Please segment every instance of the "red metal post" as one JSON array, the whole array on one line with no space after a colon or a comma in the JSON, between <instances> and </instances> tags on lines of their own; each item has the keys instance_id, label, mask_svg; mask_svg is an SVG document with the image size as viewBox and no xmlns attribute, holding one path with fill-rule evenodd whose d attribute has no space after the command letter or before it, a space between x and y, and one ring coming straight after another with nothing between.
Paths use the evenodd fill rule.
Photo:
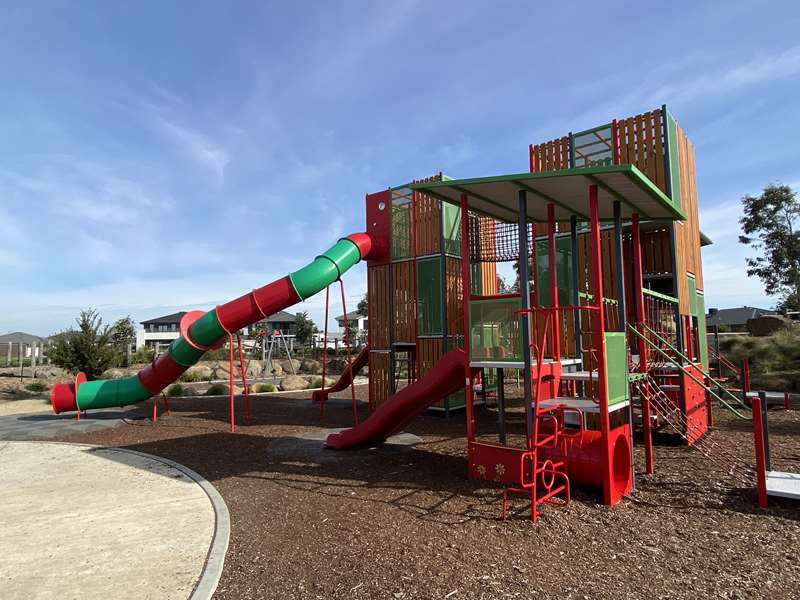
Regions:
<instances>
[{"instance_id":1,"label":"red metal post","mask_svg":"<svg viewBox=\"0 0 800 600\"><path fill-rule=\"evenodd\" d=\"M784 391L784 410L789 410L790 406L790 395L788 391Z\"/></svg>"},{"instance_id":2,"label":"red metal post","mask_svg":"<svg viewBox=\"0 0 800 600\"><path fill-rule=\"evenodd\" d=\"M324 320L323 341L322 364L322 381L320 399L320 418L324 418L325 403L326 397L325 392L325 388L327 360L327 353L329 307L329 291L330 286L326 286Z\"/></svg>"},{"instance_id":3,"label":"red metal post","mask_svg":"<svg viewBox=\"0 0 800 600\"><path fill-rule=\"evenodd\" d=\"M529 169L531 173L535 173L535 147L532 143L529 146Z\"/></svg>"},{"instance_id":4,"label":"red metal post","mask_svg":"<svg viewBox=\"0 0 800 600\"><path fill-rule=\"evenodd\" d=\"M233 341L233 336L229 333L229 388L230 410L230 431L235 432L235 415L234 392L234 378Z\"/></svg>"},{"instance_id":5,"label":"red metal post","mask_svg":"<svg viewBox=\"0 0 800 600\"><path fill-rule=\"evenodd\" d=\"M556 308L559 306L558 296L557 263L555 233L556 224L554 214L554 204L550 203L547 207L548 223L548 265L551 302L551 307ZM552 347L553 357L555 361L559 361L561 357L559 312L556 310L552 310Z\"/></svg>"},{"instance_id":6,"label":"red metal post","mask_svg":"<svg viewBox=\"0 0 800 600\"><path fill-rule=\"evenodd\" d=\"M644 325L645 315L645 310L643 288L643 272L639 217L635 212L631 217L632 227L633 264L635 310L638 330L643 336L645 333ZM645 471L648 475L654 472L653 459L652 436L650 416L650 406L648 394L644 390L645 386L640 386L640 396L642 417L646 467ZM646 374L648 369L647 360L647 347L643 338L637 336L639 355L639 370L642 374Z\"/></svg>"},{"instance_id":7,"label":"red metal post","mask_svg":"<svg viewBox=\"0 0 800 600\"><path fill-rule=\"evenodd\" d=\"M467 194L460 194L461 222L462 287L463 303L463 333L464 337L463 348L465 355L466 415L466 424L468 445L467 450L468 464L471 465L474 439L474 419L473 412L474 394L472 370L470 366L469 303L471 289L469 239Z\"/></svg>"},{"instance_id":8,"label":"red metal post","mask_svg":"<svg viewBox=\"0 0 800 600\"><path fill-rule=\"evenodd\" d=\"M766 467L763 424L761 404L761 399L758 397L753 397L752 402L752 408L754 435L756 466L758 501L760 507L765 508L768 506L768 502L766 486Z\"/></svg>"},{"instance_id":9,"label":"red metal post","mask_svg":"<svg viewBox=\"0 0 800 600\"><path fill-rule=\"evenodd\" d=\"M418 199L416 190L412 190L411 223L411 247L413 268L412 281L412 285L414 304L414 333L415 337L414 370L415 376L420 370L420 348L418 314L417 266L417 223L418 219L417 210L417 201ZM443 292L446 293L446 283ZM390 263L389 269L392 268ZM389 318L393 318L392 314ZM392 377L395 377L393 372Z\"/></svg>"},{"instance_id":10,"label":"red metal post","mask_svg":"<svg viewBox=\"0 0 800 600\"><path fill-rule=\"evenodd\" d=\"M621 160L620 152L619 135L619 128L618 123L616 119L612 120L612 141L613 163L616 164L620 164Z\"/></svg>"},{"instance_id":11,"label":"red metal post","mask_svg":"<svg viewBox=\"0 0 800 600\"><path fill-rule=\"evenodd\" d=\"M744 358L742 362L742 366L744 387L744 392L748 394L751 390L750 376L749 363L749 358Z\"/></svg>"},{"instance_id":12,"label":"red metal post","mask_svg":"<svg viewBox=\"0 0 800 600\"><path fill-rule=\"evenodd\" d=\"M347 315L344 286L341 278L339 279L340 287L343 313L345 337L344 338L348 368L350 375L351 402L354 426L359 423L358 416L354 385L354 378L351 349L351 340L348 334L349 328L349 321Z\"/></svg>"},{"instance_id":13,"label":"red metal post","mask_svg":"<svg viewBox=\"0 0 800 600\"><path fill-rule=\"evenodd\" d=\"M243 384L243 390L245 410L245 422L250 423L252 419L249 396L249 390L246 375L246 371L243 358L243 353L241 339L240 335L237 333L236 337L239 362L239 366Z\"/></svg>"},{"instance_id":14,"label":"red metal post","mask_svg":"<svg viewBox=\"0 0 800 600\"><path fill-rule=\"evenodd\" d=\"M594 333L594 344L597 356L599 404L602 447L602 464L604 503L611 504L612 499L611 494L613 485L610 466L610 430L607 381L606 374L605 337L605 324L603 306L602 264L600 238L600 226L597 185L589 185L591 261L591 271L592 291L596 308L596 325Z\"/></svg>"}]
</instances>

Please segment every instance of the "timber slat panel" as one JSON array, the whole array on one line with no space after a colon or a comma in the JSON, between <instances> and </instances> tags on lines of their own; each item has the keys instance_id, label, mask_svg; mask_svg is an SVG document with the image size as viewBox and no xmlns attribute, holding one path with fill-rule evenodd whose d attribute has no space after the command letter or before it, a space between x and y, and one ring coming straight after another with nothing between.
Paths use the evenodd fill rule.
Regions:
<instances>
[{"instance_id":1,"label":"timber slat panel","mask_svg":"<svg viewBox=\"0 0 800 600\"><path fill-rule=\"evenodd\" d=\"M439 253L441 221L441 205L440 201L425 194L421 193L416 193L416 215L415 240L417 252L417 256L424 256Z\"/></svg>"},{"instance_id":2,"label":"timber slat panel","mask_svg":"<svg viewBox=\"0 0 800 600\"><path fill-rule=\"evenodd\" d=\"M414 268L414 262L410 260L391 264L392 271L393 301L393 307L394 339L390 342L414 342L416 338L416 299L414 295L414 281L415 277Z\"/></svg>"},{"instance_id":3,"label":"timber slat panel","mask_svg":"<svg viewBox=\"0 0 800 600\"><path fill-rule=\"evenodd\" d=\"M371 351L369 355L369 400L370 408L374 410L388 399L389 395L391 374L390 369L390 354L387 352L381 352Z\"/></svg>"},{"instance_id":4,"label":"timber slat panel","mask_svg":"<svg viewBox=\"0 0 800 600\"><path fill-rule=\"evenodd\" d=\"M369 317L368 324L371 347L375 349L388 349L390 345L389 334L389 282L388 278L390 265L368 266L368 297Z\"/></svg>"}]
</instances>

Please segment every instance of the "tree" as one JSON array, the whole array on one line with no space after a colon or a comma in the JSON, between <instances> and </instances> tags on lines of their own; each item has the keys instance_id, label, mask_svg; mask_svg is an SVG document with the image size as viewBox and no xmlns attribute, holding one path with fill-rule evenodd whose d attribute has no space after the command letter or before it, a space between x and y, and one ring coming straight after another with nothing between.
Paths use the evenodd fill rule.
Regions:
<instances>
[{"instance_id":1,"label":"tree","mask_svg":"<svg viewBox=\"0 0 800 600\"><path fill-rule=\"evenodd\" d=\"M310 318L307 312L299 312L296 316L296 331L295 333L297 341L304 345L309 343L312 339L314 334L318 332L318 328Z\"/></svg>"},{"instance_id":2,"label":"tree","mask_svg":"<svg viewBox=\"0 0 800 600\"><path fill-rule=\"evenodd\" d=\"M756 276L764 283L766 295L781 297L777 307L781 311L800 309L800 201L790 187L785 185L768 184L760 196L745 195L742 199L743 215L739 220L743 234L739 236L740 243L750 246L761 255L746 259L748 276Z\"/></svg>"},{"instance_id":3,"label":"tree","mask_svg":"<svg viewBox=\"0 0 800 600\"><path fill-rule=\"evenodd\" d=\"M60 333L52 338L49 356L52 363L71 372L83 371L90 380L95 378L108 368L113 365L117 357L117 353L113 343L111 326L105 325L97 312L92 309L81 310L77 320L78 330L71 328Z\"/></svg>"},{"instance_id":4,"label":"tree","mask_svg":"<svg viewBox=\"0 0 800 600\"><path fill-rule=\"evenodd\" d=\"M118 320L113 326L111 330L112 343L120 359L120 363L127 367L130 363L130 350L131 344L135 343L136 335L135 326L130 316Z\"/></svg>"},{"instance_id":5,"label":"tree","mask_svg":"<svg viewBox=\"0 0 800 600\"><path fill-rule=\"evenodd\" d=\"M368 316L368 303L367 294L365 294L362 299L358 303L356 312L359 316L366 317Z\"/></svg>"}]
</instances>

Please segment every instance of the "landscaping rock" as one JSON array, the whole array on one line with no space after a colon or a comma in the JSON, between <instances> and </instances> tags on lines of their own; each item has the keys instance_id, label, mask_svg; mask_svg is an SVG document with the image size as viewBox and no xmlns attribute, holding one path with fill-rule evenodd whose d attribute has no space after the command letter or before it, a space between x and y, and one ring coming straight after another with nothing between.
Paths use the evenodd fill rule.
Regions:
<instances>
[{"instance_id":1,"label":"landscaping rock","mask_svg":"<svg viewBox=\"0 0 800 600\"><path fill-rule=\"evenodd\" d=\"M209 366L205 364L198 364L188 368L186 372L190 377L194 377L198 380L207 380L211 378L213 374L213 370Z\"/></svg>"},{"instance_id":2,"label":"landscaping rock","mask_svg":"<svg viewBox=\"0 0 800 600\"><path fill-rule=\"evenodd\" d=\"M792 327L793 323L790 319L782 315L764 315L760 317L748 319L746 326L750 334L757 337L766 337L778 331Z\"/></svg>"},{"instance_id":3,"label":"landscaping rock","mask_svg":"<svg viewBox=\"0 0 800 600\"><path fill-rule=\"evenodd\" d=\"M308 379L297 375L290 375L281 380L280 389L286 391L292 391L303 390L308 387Z\"/></svg>"},{"instance_id":4,"label":"landscaping rock","mask_svg":"<svg viewBox=\"0 0 800 600\"><path fill-rule=\"evenodd\" d=\"M294 369L295 374L299 372L301 365L301 361L294 359L280 359L272 362L280 364L283 369L284 373L292 373Z\"/></svg>"},{"instance_id":5,"label":"landscaping rock","mask_svg":"<svg viewBox=\"0 0 800 600\"><path fill-rule=\"evenodd\" d=\"M300 367L300 372L304 373L313 374L317 374L321 373L321 365L319 361L311 359L306 359L301 362Z\"/></svg>"},{"instance_id":6,"label":"landscaping rock","mask_svg":"<svg viewBox=\"0 0 800 600\"><path fill-rule=\"evenodd\" d=\"M283 369L281 365L273 361L272 366L271 374L276 377L281 377L284 373Z\"/></svg>"},{"instance_id":7,"label":"landscaping rock","mask_svg":"<svg viewBox=\"0 0 800 600\"><path fill-rule=\"evenodd\" d=\"M120 368L110 368L105 371L101 374L101 378L106 379L120 379L124 377L129 376L127 370Z\"/></svg>"}]
</instances>

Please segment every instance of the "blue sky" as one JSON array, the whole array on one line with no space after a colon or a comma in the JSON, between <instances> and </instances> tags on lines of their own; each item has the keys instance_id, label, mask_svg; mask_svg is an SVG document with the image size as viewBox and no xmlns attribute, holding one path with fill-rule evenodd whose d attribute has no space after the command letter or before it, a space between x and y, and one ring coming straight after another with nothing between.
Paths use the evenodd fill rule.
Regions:
<instances>
[{"instance_id":1,"label":"blue sky","mask_svg":"<svg viewBox=\"0 0 800 600\"><path fill-rule=\"evenodd\" d=\"M0 29L0 298L0 330L49 334L69 325L81 307L97 307L107 321L130 314L136 321L179 310L214 306L301 266L341 235L364 229L363 194L441 170L457 178L527 170L527 144L667 104L696 145L702 228L717 243L704 251L707 306L771 305L758 282L744 276L745 249L736 244L739 198L774 180L800 187L800 156L796 140L800 125L800 6L795 2L543 2L394 2L357 3L31 2L6 5ZM365 270L359 266L344 279L353 307L365 288ZM321 323L322 298L316 297L300 305Z\"/></svg>"}]
</instances>

